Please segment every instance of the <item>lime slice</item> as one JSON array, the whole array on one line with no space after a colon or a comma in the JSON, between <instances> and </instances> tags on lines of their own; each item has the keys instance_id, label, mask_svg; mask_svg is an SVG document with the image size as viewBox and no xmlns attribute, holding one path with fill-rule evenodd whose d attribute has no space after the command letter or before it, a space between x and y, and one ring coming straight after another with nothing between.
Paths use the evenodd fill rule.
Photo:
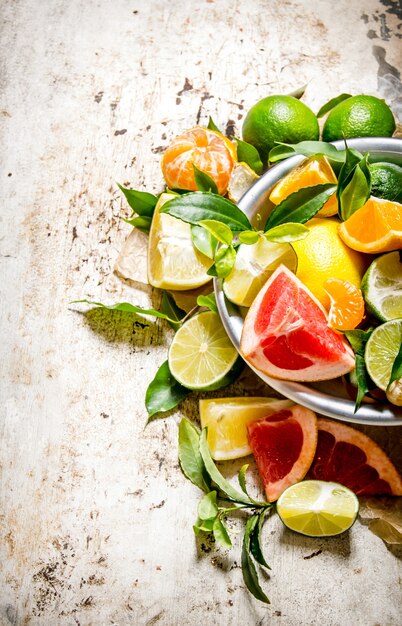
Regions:
<instances>
[{"instance_id":1,"label":"lime slice","mask_svg":"<svg viewBox=\"0 0 402 626\"><path fill-rule=\"evenodd\" d=\"M291 401L262 397L229 397L214 399L202 399L199 403L201 426L208 428L208 444L212 457L216 460L228 460L242 457L251 454L248 438L247 425L283 409L291 407L293 403Z\"/></svg>"},{"instance_id":2,"label":"lime slice","mask_svg":"<svg viewBox=\"0 0 402 626\"><path fill-rule=\"evenodd\" d=\"M213 261L195 249L192 243L190 225L165 213L160 213L160 208L174 196L168 193L162 193L155 208L149 236L148 251L148 276L149 282L152 286L165 289L184 290L193 289L210 281L211 277L206 273Z\"/></svg>"},{"instance_id":3,"label":"lime slice","mask_svg":"<svg viewBox=\"0 0 402 626\"><path fill-rule=\"evenodd\" d=\"M230 383L243 367L243 363L227 335L222 323L218 314L212 311L205 311L189 319L176 333L171 344L168 357L170 370L174 378L187 388L197 390L210 390L220 388Z\"/></svg>"},{"instance_id":4,"label":"lime slice","mask_svg":"<svg viewBox=\"0 0 402 626\"><path fill-rule=\"evenodd\" d=\"M350 490L339 483L316 480L307 480L295 484L286 489L277 501L277 511L284 524L292 530L308 536L323 537L337 535L344 532L350 528L356 519L359 508L358 497Z\"/></svg>"},{"instance_id":5,"label":"lime slice","mask_svg":"<svg viewBox=\"0 0 402 626\"><path fill-rule=\"evenodd\" d=\"M240 306L249 307L264 284L279 265L283 264L295 273L297 266L297 254L289 243L276 243L268 241L263 237L259 237L258 241L253 245L241 244L238 249L234 266L232 270L223 283L223 290L227 298L232 302Z\"/></svg>"},{"instance_id":6,"label":"lime slice","mask_svg":"<svg viewBox=\"0 0 402 626\"><path fill-rule=\"evenodd\" d=\"M259 177L245 162L238 162L234 167L232 171L228 186L228 197L234 202L238 202L247 190L257 181Z\"/></svg>"},{"instance_id":7,"label":"lime slice","mask_svg":"<svg viewBox=\"0 0 402 626\"><path fill-rule=\"evenodd\" d=\"M362 281L361 287L366 304L370 313L382 321L387 321L402 317L402 263L401 256L399 251L394 251L378 257L372 262L365 274Z\"/></svg>"},{"instance_id":8,"label":"lime slice","mask_svg":"<svg viewBox=\"0 0 402 626\"><path fill-rule=\"evenodd\" d=\"M386 391L390 379L393 364L398 354L402 341L402 318L386 322L377 327L372 333L366 345L365 352L365 362L368 373L375 384L381 389Z\"/></svg>"}]
</instances>

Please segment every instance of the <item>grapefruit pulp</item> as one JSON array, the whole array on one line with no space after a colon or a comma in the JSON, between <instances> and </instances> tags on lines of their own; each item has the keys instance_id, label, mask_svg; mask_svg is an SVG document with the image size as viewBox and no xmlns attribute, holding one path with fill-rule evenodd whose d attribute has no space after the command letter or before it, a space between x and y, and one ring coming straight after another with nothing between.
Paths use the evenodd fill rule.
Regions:
<instances>
[{"instance_id":1,"label":"grapefruit pulp","mask_svg":"<svg viewBox=\"0 0 402 626\"><path fill-rule=\"evenodd\" d=\"M248 433L249 441L265 490L268 502L276 501L286 488L303 479L310 467L315 453L317 441L317 420L314 412L306 408L294 404L292 407L280 410L258 421L253 422L248 425Z\"/></svg>"},{"instance_id":2,"label":"grapefruit pulp","mask_svg":"<svg viewBox=\"0 0 402 626\"><path fill-rule=\"evenodd\" d=\"M272 275L256 297L247 314L243 328L240 346L240 352L245 359L258 370L274 378L305 382L331 379L345 374L352 370L355 363L353 351L343 336L328 327L327 312L314 296L290 270L282 264Z\"/></svg>"},{"instance_id":3,"label":"grapefruit pulp","mask_svg":"<svg viewBox=\"0 0 402 626\"><path fill-rule=\"evenodd\" d=\"M318 440L316 452L309 474L311 478L319 480L336 481L349 488L357 495L402 495L402 481L398 472L384 451L371 439L366 435L359 431L346 425L323 418L318 418Z\"/></svg>"}]
</instances>

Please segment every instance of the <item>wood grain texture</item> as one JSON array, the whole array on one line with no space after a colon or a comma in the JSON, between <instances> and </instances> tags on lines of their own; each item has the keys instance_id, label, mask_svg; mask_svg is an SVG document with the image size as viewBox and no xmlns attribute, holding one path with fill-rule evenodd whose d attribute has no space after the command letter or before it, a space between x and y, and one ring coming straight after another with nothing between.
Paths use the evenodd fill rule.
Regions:
<instances>
[{"instance_id":1,"label":"wood grain texture","mask_svg":"<svg viewBox=\"0 0 402 626\"><path fill-rule=\"evenodd\" d=\"M315 110L339 92L383 94L400 109L400 28L396 2L329 0L236 0L166 1L162 0L70 0L3 0L2 5L2 198L0 222L1 408L1 524L0 625L21 626L229 625L344 626L397 626L400 622L400 560L376 537L358 523L347 536L325 540L304 539L285 531L277 519L268 520L264 533L265 551L274 571L265 583L273 605L264 607L245 592L240 569L240 535L230 554L194 537L192 531L199 492L182 477L177 460L177 425L181 415L197 417L197 399L186 400L182 409L144 429L146 415L143 400L146 388L164 357L173 332L165 325L114 312L80 313L68 302L84 297L111 302L127 299L142 306L159 304L158 293L124 284L112 272L120 247L131 229L119 218L130 213L114 181L152 192L161 191L160 154L173 135L212 116L219 127L240 134L243 114L257 99L273 93L287 93L308 82L305 100ZM369 431L377 440L393 439L393 449L401 439L401 429Z\"/></svg>"}]
</instances>

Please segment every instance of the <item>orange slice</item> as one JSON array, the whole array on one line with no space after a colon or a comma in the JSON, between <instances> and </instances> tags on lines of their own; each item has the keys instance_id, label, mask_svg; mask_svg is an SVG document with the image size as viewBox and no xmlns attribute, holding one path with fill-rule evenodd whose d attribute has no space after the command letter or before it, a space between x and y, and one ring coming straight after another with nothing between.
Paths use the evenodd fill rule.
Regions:
<instances>
[{"instance_id":1,"label":"orange slice","mask_svg":"<svg viewBox=\"0 0 402 626\"><path fill-rule=\"evenodd\" d=\"M365 311L364 301L361 290L351 283L351 282L334 278L330 278L324 283L324 288L330 299L330 308L328 316L328 325L334 329L345 330L352 330L362 321Z\"/></svg>"},{"instance_id":2,"label":"orange slice","mask_svg":"<svg viewBox=\"0 0 402 626\"><path fill-rule=\"evenodd\" d=\"M182 189L192 191L197 190L194 174L193 164L199 169L210 176L214 181L220 194L226 193L236 159L236 148L229 140L220 133L201 127L195 127L186 131L174 139L163 155L161 164L162 170L167 186L171 189Z\"/></svg>"},{"instance_id":3,"label":"orange slice","mask_svg":"<svg viewBox=\"0 0 402 626\"><path fill-rule=\"evenodd\" d=\"M270 195L271 202L277 205L294 192L305 187L328 183L336 183L337 179L328 160L324 155L319 157L311 157L289 172L285 177L281 179L273 189ZM336 214L338 210L338 206L335 192L327 201L318 213L319 216L324 217L332 216Z\"/></svg>"},{"instance_id":4,"label":"orange slice","mask_svg":"<svg viewBox=\"0 0 402 626\"><path fill-rule=\"evenodd\" d=\"M343 241L352 249L367 253L374 254L400 249L402 246L402 204L374 197L370 197L368 201L340 226L339 230L339 234Z\"/></svg>"}]
</instances>

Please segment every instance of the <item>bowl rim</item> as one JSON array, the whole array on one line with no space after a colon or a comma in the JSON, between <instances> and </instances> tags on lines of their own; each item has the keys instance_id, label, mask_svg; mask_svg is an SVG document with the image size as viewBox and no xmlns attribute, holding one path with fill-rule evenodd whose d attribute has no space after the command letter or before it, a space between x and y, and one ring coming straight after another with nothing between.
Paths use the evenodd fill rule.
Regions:
<instances>
[{"instance_id":1,"label":"bowl rim","mask_svg":"<svg viewBox=\"0 0 402 626\"><path fill-rule=\"evenodd\" d=\"M395 405L374 403L370 404L362 404L358 411L354 412L354 400L334 395L312 387L307 383L301 383L276 379L267 376L245 361L250 368L268 385L273 389L293 401L319 413L340 420L359 424L388 426L395 425L402 425L402 408ZM294 155L276 164L263 174L243 196L238 203L238 207L251 219L257 211L255 207L256 202L285 174L307 157L300 155ZM226 332L238 352L240 345L240 338L243 325L243 319L237 306L227 301L222 288L222 281L214 277L214 288L218 311ZM365 152L388 152L392 154L402 154L402 139L394 138L368 138L353 138L347 141L349 147ZM342 149L345 145L343 141L330 142L338 149ZM324 385L334 384L334 381L323 381Z\"/></svg>"}]
</instances>

